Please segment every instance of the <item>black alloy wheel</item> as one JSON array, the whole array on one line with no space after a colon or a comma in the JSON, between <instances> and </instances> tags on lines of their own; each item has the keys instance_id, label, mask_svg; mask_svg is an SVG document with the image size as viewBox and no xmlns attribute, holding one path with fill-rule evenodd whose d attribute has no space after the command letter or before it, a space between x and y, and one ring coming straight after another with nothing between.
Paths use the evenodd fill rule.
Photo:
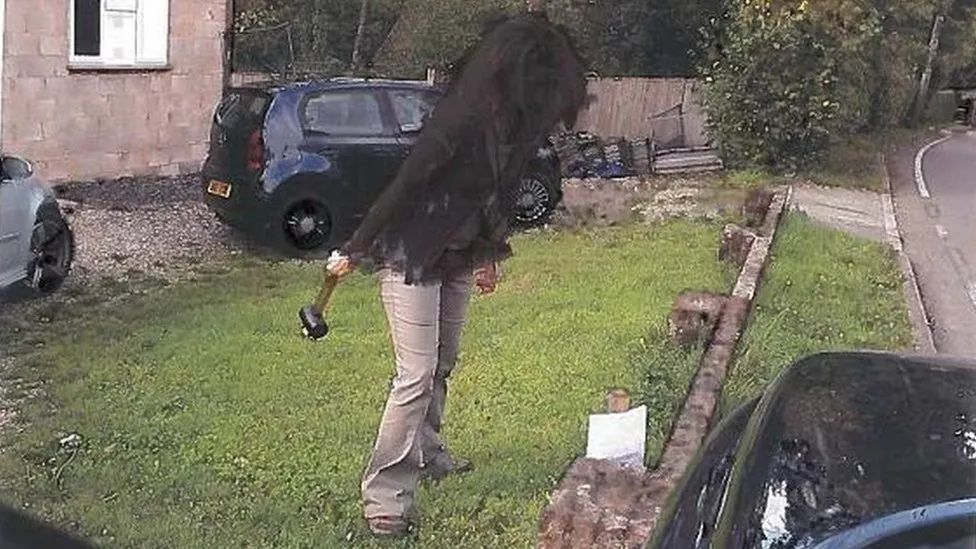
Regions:
<instances>
[{"instance_id":1,"label":"black alloy wheel","mask_svg":"<svg viewBox=\"0 0 976 549\"><path fill-rule=\"evenodd\" d=\"M31 247L32 259L27 279L30 286L36 291L42 294L49 294L60 288L66 279L70 270L74 252L74 238L69 227L62 217L40 217L34 227L31 238Z\"/></svg>"},{"instance_id":2,"label":"black alloy wheel","mask_svg":"<svg viewBox=\"0 0 976 549\"><path fill-rule=\"evenodd\" d=\"M283 230L288 243L296 249L302 251L310 251L318 249L326 245L330 238L332 227L331 217L326 207L319 202L311 199L306 199L295 203L287 208L283 217Z\"/></svg>"},{"instance_id":3,"label":"black alloy wheel","mask_svg":"<svg viewBox=\"0 0 976 549\"><path fill-rule=\"evenodd\" d=\"M515 210L515 219L519 224L530 225L543 221L552 209L552 193L545 181L538 176L530 176L523 179L515 192L514 200Z\"/></svg>"}]
</instances>

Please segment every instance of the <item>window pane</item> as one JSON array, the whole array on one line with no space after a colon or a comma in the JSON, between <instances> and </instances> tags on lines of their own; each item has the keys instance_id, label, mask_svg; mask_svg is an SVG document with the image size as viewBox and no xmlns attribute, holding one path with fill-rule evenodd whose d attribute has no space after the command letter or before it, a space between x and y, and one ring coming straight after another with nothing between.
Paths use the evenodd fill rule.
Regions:
<instances>
[{"instance_id":1,"label":"window pane","mask_svg":"<svg viewBox=\"0 0 976 549\"><path fill-rule=\"evenodd\" d=\"M436 94L428 92L421 92L401 90L395 90L390 93L398 123L401 127L406 126L413 126L417 127L421 126L427 117L433 112L436 101Z\"/></svg>"},{"instance_id":2,"label":"window pane","mask_svg":"<svg viewBox=\"0 0 976 549\"><path fill-rule=\"evenodd\" d=\"M100 52L101 36L101 15L99 5L99 0L75 0L74 7L74 54L82 56L98 56Z\"/></svg>"},{"instance_id":3,"label":"window pane","mask_svg":"<svg viewBox=\"0 0 976 549\"><path fill-rule=\"evenodd\" d=\"M136 40L136 14L132 12L116 11L105 11L103 20L102 41L101 47L103 60L111 63L122 64L133 64L135 60Z\"/></svg>"},{"instance_id":4,"label":"window pane","mask_svg":"<svg viewBox=\"0 0 976 549\"><path fill-rule=\"evenodd\" d=\"M105 0L105 10L129 11L136 12L137 5L136 0Z\"/></svg>"},{"instance_id":5,"label":"window pane","mask_svg":"<svg viewBox=\"0 0 976 549\"><path fill-rule=\"evenodd\" d=\"M341 135L379 135L385 133L378 102L371 92L331 92L312 97L307 102L305 109L305 128L310 131Z\"/></svg>"},{"instance_id":6,"label":"window pane","mask_svg":"<svg viewBox=\"0 0 976 549\"><path fill-rule=\"evenodd\" d=\"M169 0L140 0L139 5L139 15L137 61L142 63L163 64L167 63L167 58L169 27Z\"/></svg>"}]
</instances>

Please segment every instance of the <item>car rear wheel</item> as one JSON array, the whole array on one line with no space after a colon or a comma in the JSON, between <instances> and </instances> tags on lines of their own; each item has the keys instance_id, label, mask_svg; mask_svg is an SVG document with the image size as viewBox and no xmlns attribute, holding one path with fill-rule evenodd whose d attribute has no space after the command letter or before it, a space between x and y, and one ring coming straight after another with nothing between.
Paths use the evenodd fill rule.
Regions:
<instances>
[{"instance_id":1,"label":"car rear wheel","mask_svg":"<svg viewBox=\"0 0 976 549\"><path fill-rule=\"evenodd\" d=\"M33 229L31 240L32 261L28 271L27 281L33 290L41 294L49 294L60 288L66 279L70 270L74 254L74 237L68 225L60 214L48 213L42 213L38 217Z\"/></svg>"},{"instance_id":2,"label":"car rear wheel","mask_svg":"<svg viewBox=\"0 0 976 549\"><path fill-rule=\"evenodd\" d=\"M333 221L327 207L321 202L313 198L303 198L288 202L281 211L279 231L282 241L290 252L306 253L322 249L329 243L332 235Z\"/></svg>"},{"instance_id":3,"label":"car rear wheel","mask_svg":"<svg viewBox=\"0 0 976 549\"><path fill-rule=\"evenodd\" d=\"M556 200L552 189L548 181L542 175L531 175L524 178L516 189L514 198L515 210L515 219L518 224L527 225L534 225L544 222L554 210Z\"/></svg>"}]
</instances>

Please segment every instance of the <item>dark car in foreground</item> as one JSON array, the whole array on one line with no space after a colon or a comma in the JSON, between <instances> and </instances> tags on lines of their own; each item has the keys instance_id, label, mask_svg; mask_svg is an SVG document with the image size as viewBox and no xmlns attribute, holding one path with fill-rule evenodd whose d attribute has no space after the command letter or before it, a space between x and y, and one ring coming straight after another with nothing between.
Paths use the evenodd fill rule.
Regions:
<instances>
[{"instance_id":1,"label":"dark car in foreground","mask_svg":"<svg viewBox=\"0 0 976 549\"><path fill-rule=\"evenodd\" d=\"M341 243L352 234L383 189L391 182L441 95L441 91L422 82L383 80L334 79L281 86L255 86L229 89L214 114L209 154L202 171L205 202L222 220L245 231L265 237L285 251L299 253L324 249ZM531 224L545 220L561 199L561 180L557 156L551 146L541 149L523 177L517 196L516 223Z\"/></svg>"},{"instance_id":2,"label":"dark car in foreground","mask_svg":"<svg viewBox=\"0 0 976 549\"><path fill-rule=\"evenodd\" d=\"M801 361L782 374L760 398L731 413L713 433L660 518L658 530L649 547L693 549L711 548L760 549L812 548L825 549L971 549L976 546L976 362L937 358L918 358L869 353L820 354Z\"/></svg>"}]
</instances>

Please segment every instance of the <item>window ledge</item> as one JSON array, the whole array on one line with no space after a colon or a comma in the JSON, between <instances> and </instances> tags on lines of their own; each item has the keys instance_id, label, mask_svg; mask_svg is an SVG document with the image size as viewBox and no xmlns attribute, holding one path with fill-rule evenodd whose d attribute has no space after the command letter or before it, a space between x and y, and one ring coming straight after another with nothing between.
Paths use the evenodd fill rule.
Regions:
<instances>
[{"instance_id":1,"label":"window ledge","mask_svg":"<svg viewBox=\"0 0 976 549\"><path fill-rule=\"evenodd\" d=\"M69 72L102 72L107 73L130 72L163 72L172 70L172 66L168 64L130 64L124 65L84 62L70 62L67 67Z\"/></svg>"}]
</instances>

